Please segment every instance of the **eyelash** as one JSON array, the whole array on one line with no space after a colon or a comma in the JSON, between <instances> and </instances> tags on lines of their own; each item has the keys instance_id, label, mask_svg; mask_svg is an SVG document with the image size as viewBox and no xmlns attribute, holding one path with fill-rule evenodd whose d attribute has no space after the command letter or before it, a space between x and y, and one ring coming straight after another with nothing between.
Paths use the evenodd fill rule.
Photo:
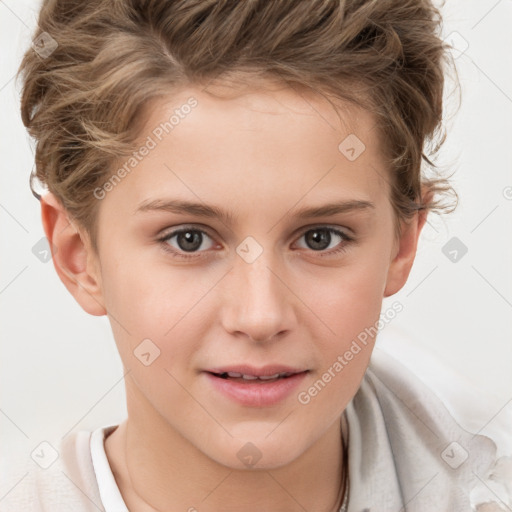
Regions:
<instances>
[{"instance_id":1,"label":"eyelash","mask_svg":"<svg viewBox=\"0 0 512 512\"><path fill-rule=\"evenodd\" d=\"M207 232L202 229L194 227L184 227L167 233L156 240L161 243L163 250L169 253L174 257L181 259L196 259L202 256L202 252L192 252L188 254L187 253L179 252L170 246L167 242L175 236L185 232L191 231L198 232L211 238L212 238ZM310 252L314 252L321 257L328 257L343 253L347 250L347 246L354 242L354 238L350 237L343 231L327 226L318 225L309 228L302 232L299 238L300 238L310 231L317 229L325 230L331 234L337 235L344 239L344 241L340 243L338 249L332 249L329 251L315 251L310 249Z\"/></svg>"}]
</instances>

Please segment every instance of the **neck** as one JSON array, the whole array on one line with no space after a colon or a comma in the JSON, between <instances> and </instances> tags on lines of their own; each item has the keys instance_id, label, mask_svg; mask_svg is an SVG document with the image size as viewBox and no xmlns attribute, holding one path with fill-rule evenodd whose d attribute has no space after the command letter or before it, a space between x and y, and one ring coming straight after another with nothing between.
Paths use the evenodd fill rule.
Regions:
<instances>
[{"instance_id":1,"label":"neck","mask_svg":"<svg viewBox=\"0 0 512 512\"><path fill-rule=\"evenodd\" d=\"M105 440L105 450L123 499L131 512L150 512L168 510L176 510L210 512L221 510L228 512L254 512L263 510L270 512L286 510L291 512L309 510L321 512L338 512L341 502L341 483L343 479L343 446L341 440L341 422L336 422L303 454L288 464L276 468L239 470L221 465L200 451L177 432L148 404L144 408L137 402L137 415L131 414L128 407L128 418Z\"/></svg>"}]
</instances>

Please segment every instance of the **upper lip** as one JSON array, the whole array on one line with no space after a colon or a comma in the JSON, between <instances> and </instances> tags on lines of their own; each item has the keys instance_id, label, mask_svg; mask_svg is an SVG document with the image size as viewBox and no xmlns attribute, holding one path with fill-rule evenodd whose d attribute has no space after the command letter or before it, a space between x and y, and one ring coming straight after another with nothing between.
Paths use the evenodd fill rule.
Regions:
<instances>
[{"instance_id":1,"label":"upper lip","mask_svg":"<svg viewBox=\"0 0 512 512\"><path fill-rule=\"evenodd\" d=\"M230 372L259 377L262 376L271 376L277 374L285 373L294 374L308 371L307 369L303 369L277 364L264 366L259 368L248 365L240 364L242 365L234 365L211 368L206 370L208 372L217 374L221 374Z\"/></svg>"}]
</instances>

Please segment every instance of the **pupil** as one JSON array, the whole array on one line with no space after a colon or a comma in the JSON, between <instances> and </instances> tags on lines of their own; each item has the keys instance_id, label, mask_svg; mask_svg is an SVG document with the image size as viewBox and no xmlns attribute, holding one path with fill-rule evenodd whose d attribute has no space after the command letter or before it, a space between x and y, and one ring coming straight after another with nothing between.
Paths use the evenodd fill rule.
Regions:
<instances>
[{"instance_id":1,"label":"pupil","mask_svg":"<svg viewBox=\"0 0 512 512\"><path fill-rule=\"evenodd\" d=\"M201 246L202 238L202 233L195 231L188 231L177 234L177 241L180 248L181 249L189 252L197 250Z\"/></svg>"},{"instance_id":2,"label":"pupil","mask_svg":"<svg viewBox=\"0 0 512 512\"><path fill-rule=\"evenodd\" d=\"M316 230L312 230L306 234L306 240L309 246L314 250L320 250L324 249L328 247L331 241L331 235L329 231L325 229L320 229Z\"/></svg>"}]
</instances>

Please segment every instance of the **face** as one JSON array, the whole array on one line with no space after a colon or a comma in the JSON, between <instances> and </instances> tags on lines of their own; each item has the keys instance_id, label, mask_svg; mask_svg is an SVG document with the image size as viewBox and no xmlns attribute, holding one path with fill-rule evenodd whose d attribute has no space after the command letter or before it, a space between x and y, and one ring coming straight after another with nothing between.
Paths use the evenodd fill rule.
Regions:
<instances>
[{"instance_id":1,"label":"face","mask_svg":"<svg viewBox=\"0 0 512 512\"><path fill-rule=\"evenodd\" d=\"M389 185L371 113L341 105L337 112L322 96L299 94L287 88L268 88L222 97L192 87L151 104L140 137L141 148L115 180L99 191L98 274L101 295L125 369L129 415L151 428L157 422L170 434L180 436L211 459L229 467L244 468L244 452L259 459L259 467L278 467L299 457L339 421L341 413L356 392L369 362L374 339L360 334L378 322L383 297L392 293L393 263L399 246L394 234L394 215L389 199ZM277 379L247 379L236 374L264 377L286 372ZM229 371L234 372L227 379L217 375Z\"/></svg>"}]
</instances>

